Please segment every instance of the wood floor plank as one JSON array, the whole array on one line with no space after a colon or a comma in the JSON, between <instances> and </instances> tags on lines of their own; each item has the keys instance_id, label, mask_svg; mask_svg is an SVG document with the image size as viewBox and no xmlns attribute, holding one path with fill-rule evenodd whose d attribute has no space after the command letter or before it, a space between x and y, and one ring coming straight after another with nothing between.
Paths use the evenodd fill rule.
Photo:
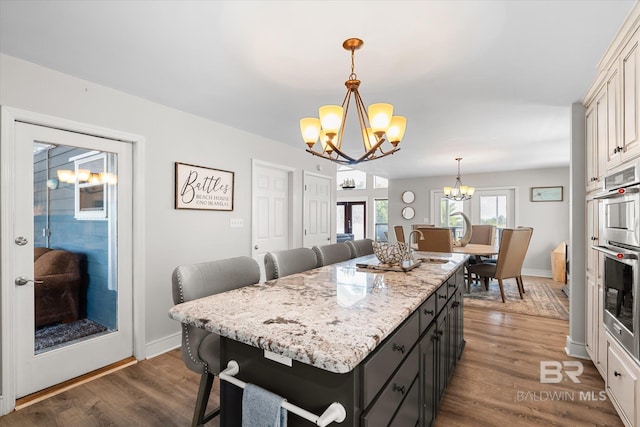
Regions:
<instances>
[{"instance_id":1,"label":"wood floor plank","mask_svg":"<svg viewBox=\"0 0 640 427\"><path fill-rule=\"evenodd\" d=\"M591 362L583 359L584 370L578 385L568 380L558 384L540 384L540 360L575 360L564 353L565 340L568 333L568 322L563 320L465 307L464 312L466 348L453 373L436 421L436 427L464 426L606 426L617 427L623 425L609 400L582 400L580 393L598 398L600 392L604 390L604 382ZM185 426L190 425L200 375L187 370L177 349L88 382L0 418L0 427L20 427ZM219 385L216 379L209 406L217 406ZM218 427L218 420L213 420L206 427Z\"/></svg>"}]
</instances>

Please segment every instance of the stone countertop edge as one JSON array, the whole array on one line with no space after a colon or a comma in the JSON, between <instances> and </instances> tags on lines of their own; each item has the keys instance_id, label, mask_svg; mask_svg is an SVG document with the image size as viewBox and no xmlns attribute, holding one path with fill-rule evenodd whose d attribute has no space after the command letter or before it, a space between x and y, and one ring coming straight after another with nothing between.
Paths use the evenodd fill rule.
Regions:
<instances>
[{"instance_id":1,"label":"stone countertop edge","mask_svg":"<svg viewBox=\"0 0 640 427\"><path fill-rule=\"evenodd\" d=\"M376 256L362 257L270 281L237 289L176 305L169 310L170 318L285 357L334 373L348 373L360 363L468 259L468 255L416 252L416 257L448 259L447 263L425 263L408 272L389 272L355 267L357 263L371 263Z\"/></svg>"}]
</instances>

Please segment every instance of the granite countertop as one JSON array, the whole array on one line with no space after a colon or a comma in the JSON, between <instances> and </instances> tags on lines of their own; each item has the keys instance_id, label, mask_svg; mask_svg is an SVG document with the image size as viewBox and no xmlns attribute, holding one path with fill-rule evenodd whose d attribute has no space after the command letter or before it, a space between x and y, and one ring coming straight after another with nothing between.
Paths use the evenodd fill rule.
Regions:
<instances>
[{"instance_id":1,"label":"granite countertop","mask_svg":"<svg viewBox=\"0 0 640 427\"><path fill-rule=\"evenodd\" d=\"M365 358L437 289L469 256L461 254L429 253L416 252L416 258L424 257L446 259L448 262L425 262L409 272L389 272L356 267L356 263L374 263L378 260L372 255L318 268L313 270L179 304L170 309L169 316L178 321L190 324L255 347L269 351L335 373L345 373L351 371Z\"/></svg>"}]
</instances>

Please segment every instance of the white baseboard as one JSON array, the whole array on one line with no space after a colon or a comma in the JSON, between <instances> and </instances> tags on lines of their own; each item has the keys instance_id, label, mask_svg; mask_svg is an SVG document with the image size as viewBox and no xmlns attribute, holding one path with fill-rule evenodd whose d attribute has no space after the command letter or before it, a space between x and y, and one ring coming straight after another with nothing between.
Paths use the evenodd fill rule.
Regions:
<instances>
[{"instance_id":1,"label":"white baseboard","mask_svg":"<svg viewBox=\"0 0 640 427\"><path fill-rule=\"evenodd\" d=\"M550 278L552 277L552 272L549 270L528 269L527 269L523 269L521 273L525 276L532 276Z\"/></svg>"},{"instance_id":2,"label":"white baseboard","mask_svg":"<svg viewBox=\"0 0 640 427\"><path fill-rule=\"evenodd\" d=\"M146 344L146 353L147 359L149 359L181 346L181 332L179 332L163 338L162 338Z\"/></svg>"},{"instance_id":3,"label":"white baseboard","mask_svg":"<svg viewBox=\"0 0 640 427\"><path fill-rule=\"evenodd\" d=\"M589 359L590 361L590 357L588 354L584 343L575 342L571 340L570 336L567 336L566 339L565 353L570 356L582 359Z\"/></svg>"}]
</instances>

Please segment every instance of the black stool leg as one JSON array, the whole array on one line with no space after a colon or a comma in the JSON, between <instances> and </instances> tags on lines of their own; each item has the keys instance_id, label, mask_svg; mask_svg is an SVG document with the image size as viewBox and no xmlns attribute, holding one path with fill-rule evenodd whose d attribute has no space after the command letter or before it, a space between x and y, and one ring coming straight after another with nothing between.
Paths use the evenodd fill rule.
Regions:
<instances>
[{"instance_id":1,"label":"black stool leg","mask_svg":"<svg viewBox=\"0 0 640 427\"><path fill-rule=\"evenodd\" d=\"M192 427L197 427L201 426L219 414L220 410L219 408L206 415L206 409L213 383L214 378L214 374L206 372L202 374L200 382L192 424Z\"/></svg>"}]
</instances>

